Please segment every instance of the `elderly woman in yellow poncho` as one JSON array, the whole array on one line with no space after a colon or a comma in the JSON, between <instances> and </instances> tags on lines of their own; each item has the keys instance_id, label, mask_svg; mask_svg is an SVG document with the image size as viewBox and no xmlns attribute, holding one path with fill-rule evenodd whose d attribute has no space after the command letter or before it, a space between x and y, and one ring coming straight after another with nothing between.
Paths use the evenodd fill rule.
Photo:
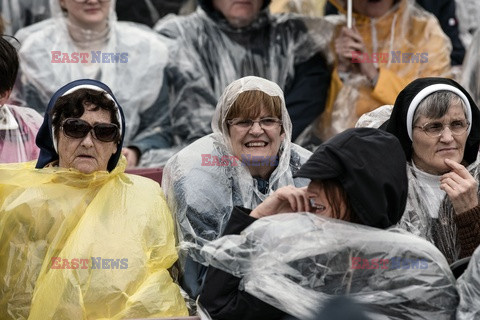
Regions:
<instances>
[{"instance_id":1,"label":"elderly woman in yellow poncho","mask_svg":"<svg viewBox=\"0 0 480 320\"><path fill-rule=\"evenodd\" d=\"M77 80L64 86L54 94L49 104L44 121L37 136L37 144L41 149L38 161L0 166L0 313L3 319L69 319L166 317L187 315L187 310L178 286L173 282L167 269L177 260L172 219L158 184L142 177L125 174L126 159L120 159L125 127L123 112L109 88L101 82L93 80Z\"/></svg>"}]
</instances>

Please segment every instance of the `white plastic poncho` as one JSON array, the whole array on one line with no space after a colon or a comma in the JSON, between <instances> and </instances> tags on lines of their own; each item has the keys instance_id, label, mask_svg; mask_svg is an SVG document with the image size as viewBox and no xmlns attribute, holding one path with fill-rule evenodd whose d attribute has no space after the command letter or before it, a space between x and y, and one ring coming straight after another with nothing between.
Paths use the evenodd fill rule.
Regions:
<instances>
[{"instance_id":1,"label":"white plastic poncho","mask_svg":"<svg viewBox=\"0 0 480 320\"><path fill-rule=\"evenodd\" d=\"M52 52L59 52L68 54L71 60L73 53L89 53L88 61L98 61L90 52L99 51L103 54L118 54L119 62L112 62L113 58L105 61L92 63L91 66L100 68L95 79L108 85L115 93L117 100L123 107L126 119L126 133L124 146L128 146L141 133L147 128L154 126L155 122L160 120L166 101L159 101L164 79L164 67L168 59L168 53L166 47L156 34L145 27L127 22L118 22L114 11L115 1L110 1L110 11L107 30L100 32L82 29L69 23L60 7L59 0L50 0L52 18L20 30L16 35L22 45L19 51L21 66L19 74L20 80L20 88L16 88L14 99L26 102L27 105L43 114L53 93L60 87L74 80L89 78L81 59L76 63L52 63L53 59L62 61L63 55L53 57ZM81 41L75 42L71 36L72 32Z\"/></svg>"},{"instance_id":2,"label":"white plastic poncho","mask_svg":"<svg viewBox=\"0 0 480 320\"><path fill-rule=\"evenodd\" d=\"M460 302L457 309L456 318L458 320L465 320L478 319L480 316L480 305L479 303L480 299L480 247L476 249L471 258L468 267L457 281L457 287L460 298Z\"/></svg>"},{"instance_id":3,"label":"white plastic poncho","mask_svg":"<svg viewBox=\"0 0 480 320\"><path fill-rule=\"evenodd\" d=\"M254 208L278 188L288 185L294 185L298 187L307 186L309 179L293 178L293 174L309 157L312 153L291 142L291 124L285 104L282 90L274 83L259 77L246 77L233 82L228 86L218 102L212 122L213 133L196 141L181 151L168 161L163 173L162 187L165 191L169 207L177 222L178 235L182 249L186 249L196 262L205 262L199 252L200 248L207 242L217 238L223 231L234 206L242 206L248 208ZM271 175L268 182L268 191L263 195L257 188L257 180L253 178L246 166L242 165L240 161L232 161L233 153L226 120L227 115L232 105L240 93L250 90L260 90L271 96L279 96L282 101L282 124L285 134L279 153L278 165ZM212 156L208 161L217 164L208 166L202 165L202 155Z\"/></svg>"},{"instance_id":4,"label":"white plastic poncho","mask_svg":"<svg viewBox=\"0 0 480 320\"><path fill-rule=\"evenodd\" d=\"M39 150L35 143L35 138L39 128L43 122L43 118L36 112L33 109L8 105L0 106L0 163L24 162L36 159L39 153Z\"/></svg>"},{"instance_id":5,"label":"white plastic poncho","mask_svg":"<svg viewBox=\"0 0 480 320\"><path fill-rule=\"evenodd\" d=\"M445 258L431 243L409 234L383 230L323 217L308 213L278 214L257 220L239 235L224 236L205 245L202 250L202 254L210 265L242 278L242 290L298 318L309 319L329 298L339 295L348 295L366 307L370 319L410 320L453 319L458 301L458 296L455 286L455 279Z\"/></svg>"},{"instance_id":6,"label":"white plastic poncho","mask_svg":"<svg viewBox=\"0 0 480 320\"><path fill-rule=\"evenodd\" d=\"M53 167L34 169L35 162L0 165L0 296L0 314L2 319L76 319L110 318L114 319L183 316L188 314L178 286L174 284L167 269L177 260L173 222L159 185L151 180L141 177L124 173L126 162L124 157L112 172L102 171L87 175L72 169Z\"/></svg>"}]
</instances>

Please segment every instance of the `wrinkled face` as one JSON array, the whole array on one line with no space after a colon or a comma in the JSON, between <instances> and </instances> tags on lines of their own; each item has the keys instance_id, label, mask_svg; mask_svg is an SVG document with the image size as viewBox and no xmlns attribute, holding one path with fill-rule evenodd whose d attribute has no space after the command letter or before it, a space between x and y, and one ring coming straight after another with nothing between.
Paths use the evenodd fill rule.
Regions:
<instances>
[{"instance_id":1,"label":"wrinkled face","mask_svg":"<svg viewBox=\"0 0 480 320\"><path fill-rule=\"evenodd\" d=\"M346 213L347 208L346 204L338 195L335 199L342 202L339 205L340 211L339 215L335 214L334 210L329 202L324 189L323 185L318 181L312 180L308 186L307 191L310 195L312 205L313 213L321 215L326 217L339 219L346 220L347 212ZM339 194L339 190L336 190L338 194Z\"/></svg>"},{"instance_id":2,"label":"wrinkled face","mask_svg":"<svg viewBox=\"0 0 480 320\"><path fill-rule=\"evenodd\" d=\"M394 0L352 0L352 7L353 11L362 15L367 16L371 18L377 18L383 16L394 4Z\"/></svg>"},{"instance_id":3,"label":"wrinkled face","mask_svg":"<svg viewBox=\"0 0 480 320\"><path fill-rule=\"evenodd\" d=\"M244 128L234 125L229 125L229 132L234 156L240 159L250 159L245 163L249 168L250 172L255 176L255 171L266 166L267 164L271 164L271 159L278 160L277 156L282 142L285 137L280 124L268 129L263 129L257 121L249 128ZM258 118L251 120L259 120L263 118L269 118L274 116L266 112L262 106L262 110Z\"/></svg>"},{"instance_id":4,"label":"wrinkled face","mask_svg":"<svg viewBox=\"0 0 480 320\"><path fill-rule=\"evenodd\" d=\"M71 23L84 29L99 30L103 30L106 26L110 8L111 3L110 1L104 2L100 2L97 0L88 0L84 3L78 3L73 0L59 0L61 7L68 12L67 16Z\"/></svg>"},{"instance_id":5,"label":"wrinkled face","mask_svg":"<svg viewBox=\"0 0 480 320\"><path fill-rule=\"evenodd\" d=\"M91 173L97 171L106 171L109 159L117 151L117 144L115 141L111 142L102 142L93 137L92 129L84 138L75 139L65 135L61 128L58 132L58 141L59 167L68 168L74 168L83 173ZM109 111L102 109L95 111L90 110L96 106L87 106L83 115L79 118L93 125L103 123L111 123L111 116Z\"/></svg>"},{"instance_id":6,"label":"wrinkled face","mask_svg":"<svg viewBox=\"0 0 480 320\"><path fill-rule=\"evenodd\" d=\"M222 13L231 25L238 28L245 27L251 24L257 16L260 11L263 4L263 0L213 0L213 7Z\"/></svg>"},{"instance_id":7,"label":"wrinkled face","mask_svg":"<svg viewBox=\"0 0 480 320\"><path fill-rule=\"evenodd\" d=\"M445 127L442 133L439 137L432 137L427 135L422 129L414 126L422 126L431 122L449 124L456 120L466 120L465 113L463 108L459 102L458 104L449 106L448 112L442 117L435 120L421 115L414 125L413 130L413 141L412 146L413 148L412 159L418 168L430 174L440 175L452 170L446 165L444 160L448 158L458 163L462 162L464 155L464 149L468 135L467 131L459 135L453 135L449 127Z\"/></svg>"}]
</instances>

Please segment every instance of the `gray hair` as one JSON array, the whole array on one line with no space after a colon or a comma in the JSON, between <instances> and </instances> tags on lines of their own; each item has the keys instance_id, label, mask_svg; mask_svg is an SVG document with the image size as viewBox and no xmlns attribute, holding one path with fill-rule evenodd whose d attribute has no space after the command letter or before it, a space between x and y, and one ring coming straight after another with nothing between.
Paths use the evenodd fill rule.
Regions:
<instances>
[{"instance_id":1,"label":"gray hair","mask_svg":"<svg viewBox=\"0 0 480 320\"><path fill-rule=\"evenodd\" d=\"M443 117L448 111L451 105L456 105L460 103L463 109L466 117L466 106L462 98L455 93L450 91L442 90L443 91L438 91L431 94L421 101L416 110L413 119L413 124L416 123L420 116L424 116L431 119L437 119Z\"/></svg>"}]
</instances>

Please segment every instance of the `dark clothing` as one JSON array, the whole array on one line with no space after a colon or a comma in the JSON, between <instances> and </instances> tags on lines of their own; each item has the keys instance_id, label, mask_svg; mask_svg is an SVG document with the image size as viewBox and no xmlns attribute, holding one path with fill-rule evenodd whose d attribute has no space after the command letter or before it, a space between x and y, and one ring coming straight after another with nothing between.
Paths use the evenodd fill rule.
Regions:
<instances>
[{"instance_id":1,"label":"dark clothing","mask_svg":"<svg viewBox=\"0 0 480 320\"><path fill-rule=\"evenodd\" d=\"M152 27L161 18L170 13L177 14L182 6L185 2L185 0L145 0L141 1L135 0L117 0L115 9L117 14L118 20L123 21L130 21L144 24Z\"/></svg>"},{"instance_id":2,"label":"dark clothing","mask_svg":"<svg viewBox=\"0 0 480 320\"><path fill-rule=\"evenodd\" d=\"M209 313L213 320L227 319L225 320L240 319L244 320L253 319L260 319L265 320L272 319L283 319L287 314L282 311L239 289L241 279L231 274L209 266L206 276L202 291L199 298L199 302ZM255 221L257 220L249 215L251 210L239 207L234 207L223 235L232 234L238 234Z\"/></svg>"},{"instance_id":3,"label":"dark clothing","mask_svg":"<svg viewBox=\"0 0 480 320\"><path fill-rule=\"evenodd\" d=\"M450 38L452 45L452 51L450 56L451 60L451 65L462 65L465 54L465 49L459 37L458 23L455 12L455 0L415 0L419 5L436 16L445 34ZM327 1L325 8L325 15L331 15L338 14L337 8Z\"/></svg>"}]
</instances>

